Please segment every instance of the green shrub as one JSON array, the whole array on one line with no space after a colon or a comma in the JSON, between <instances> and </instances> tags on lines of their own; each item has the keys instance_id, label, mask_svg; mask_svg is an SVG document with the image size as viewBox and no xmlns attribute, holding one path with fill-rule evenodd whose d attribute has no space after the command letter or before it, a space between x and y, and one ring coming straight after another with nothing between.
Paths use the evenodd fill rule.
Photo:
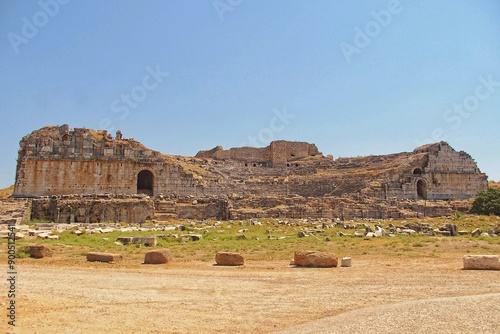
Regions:
<instances>
[{"instance_id":1,"label":"green shrub","mask_svg":"<svg viewBox=\"0 0 500 334\"><path fill-rule=\"evenodd\" d=\"M486 191L478 192L476 199L474 201L470 210L473 213L487 215L493 214L496 215L500 215L500 189L494 188L490 188Z\"/></svg>"},{"instance_id":2,"label":"green shrub","mask_svg":"<svg viewBox=\"0 0 500 334\"><path fill-rule=\"evenodd\" d=\"M21 246L16 249L16 258L20 259L21 258L26 258L30 257L30 253L29 248L28 246Z\"/></svg>"}]
</instances>

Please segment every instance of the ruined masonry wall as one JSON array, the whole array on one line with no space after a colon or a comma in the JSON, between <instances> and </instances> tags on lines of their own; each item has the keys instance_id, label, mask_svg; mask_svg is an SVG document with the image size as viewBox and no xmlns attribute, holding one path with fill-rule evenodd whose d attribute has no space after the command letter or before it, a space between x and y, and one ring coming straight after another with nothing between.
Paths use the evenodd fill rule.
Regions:
<instances>
[{"instance_id":1,"label":"ruined masonry wall","mask_svg":"<svg viewBox=\"0 0 500 334\"><path fill-rule=\"evenodd\" d=\"M106 193L115 194L137 194L137 179L138 173L144 170L150 171L153 175L154 180L153 194L164 194L180 196L196 195L198 190L196 180L191 176L182 174L178 166L162 163L148 163L94 160L60 160L28 159L20 163L18 177L15 188L14 195L32 196L82 194Z\"/></svg>"},{"instance_id":2,"label":"ruined masonry wall","mask_svg":"<svg viewBox=\"0 0 500 334\"><path fill-rule=\"evenodd\" d=\"M263 148L245 147L232 148L228 150L224 150L220 146L208 151L201 151L195 156L201 158L208 158L220 160L231 160L261 163L267 163L273 167L285 167L287 162L296 160L320 154L316 146L316 145L305 142L297 142L280 140L278 141L274 141L268 146Z\"/></svg>"},{"instance_id":3,"label":"ruined masonry wall","mask_svg":"<svg viewBox=\"0 0 500 334\"><path fill-rule=\"evenodd\" d=\"M32 218L50 221L57 223L93 223L116 222L141 223L154 217L154 204L152 200L148 199L114 199L92 198L76 198L72 199L52 198L42 198L38 199L34 199L32 205Z\"/></svg>"},{"instance_id":4,"label":"ruined masonry wall","mask_svg":"<svg viewBox=\"0 0 500 334\"><path fill-rule=\"evenodd\" d=\"M221 198L253 196L273 196L282 197L292 195L308 197L341 196L354 196L359 195L383 199L393 198L404 199L459 199L472 197L479 191L487 189L487 177L479 171L473 159L467 153L455 151L445 142L426 145L406 153L332 160L323 156L314 144L279 140L264 148L243 147L226 150L219 146L209 151L200 151L196 158L167 156L149 149L133 139L124 139L119 130L114 138L105 131L82 129L70 130L66 124L60 127L50 126L37 130L21 139L14 195L20 197L79 194L132 194L143 193L155 196L162 194L175 197L192 196L196 198L215 196Z\"/></svg>"},{"instance_id":5,"label":"ruined masonry wall","mask_svg":"<svg viewBox=\"0 0 500 334\"><path fill-rule=\"evenodd\" d=\"M214 156L215 159L226 160L226 159L235 160L239 160L257 162L264 162L270 160L270 152L268 148L241 147L242 148L232 148L228 150L220 150L215 153Z\"/></svg>"}]
</instances>

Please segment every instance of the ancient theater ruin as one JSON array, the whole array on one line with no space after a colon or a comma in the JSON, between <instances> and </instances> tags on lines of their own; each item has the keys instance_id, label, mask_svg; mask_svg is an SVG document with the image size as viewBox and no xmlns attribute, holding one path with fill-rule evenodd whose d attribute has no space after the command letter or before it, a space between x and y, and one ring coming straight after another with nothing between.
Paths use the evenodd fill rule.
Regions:
<instances>
[{"instance_id":1,"label":"ancient theater ruin","mask_svg":"<svg viewBox=\"0 0 500 334\"><path fill-rule=\"evenodd\" d=\"M133 138L125 138L119 130L114 137L106 131L97 131L64 125L46 127L32 132L21 140L16 175L14 197L36 198L40 203L34 201L34 213L39 216L47 215L65 221L88 221L92 219L118 221L127 217L131 220L171 218L213 218L226 219L256 217L306 217L347 218L351 217L398 218L408 216L419 207L419 200L434 201L462 200L473 197L480 191L487 189L487 176L481 172L469 154L455 150L444 141L419 147L410 152L387 155L335 159L331 156L324 156L314 144L304 142L274 141L264 148L244 147L225 149L219 146L209 150L201 151L194 157L168 155L149 149ZM404 206L405 201L414 201L412 205ZM135 208L139 200L143 208ZM133 210L144 212L136 215Z\"/></svg>"}]
</instances>

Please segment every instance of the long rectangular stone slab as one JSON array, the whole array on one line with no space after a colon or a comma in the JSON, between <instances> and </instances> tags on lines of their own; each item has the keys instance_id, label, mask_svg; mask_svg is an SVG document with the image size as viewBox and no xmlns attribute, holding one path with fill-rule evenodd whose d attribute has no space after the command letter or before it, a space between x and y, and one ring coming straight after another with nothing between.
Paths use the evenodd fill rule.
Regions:
<instances>
[{"instance_id":1,"label":"long rectangular stone slab","mask_svg":"<svg viewBox=\"0 0 500 334\"><path fill-rule=\"evenodd\" d=\"M500 270L500 266L499 257L496 255L464 255L463 260L463 269L470 270Z\"/></svg>"},{"instance_id":2,"label":"long rectangular stone slab","mask_svg":"<svg viewBox=\"0 0 500 334\"><path fill-rule=\"evenodd\" d=\"M94 262L112 262L119 261L123 260L123 259L122 255L118 254L106 253L93 252L89 252L86 257L87 261Z\"/></svg>"}]
</instances>

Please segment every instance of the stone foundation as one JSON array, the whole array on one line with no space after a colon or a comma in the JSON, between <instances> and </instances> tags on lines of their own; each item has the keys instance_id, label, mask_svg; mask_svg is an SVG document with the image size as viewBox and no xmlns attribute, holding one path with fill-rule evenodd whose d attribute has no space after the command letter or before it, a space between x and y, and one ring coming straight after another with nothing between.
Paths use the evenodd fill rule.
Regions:
<instances>
[{"instance_id":1,"label":"stone foundation","mask_svg":"<svg viewBox=\"0 0 500 334\"><path fill-rule=\"evenodd\" d=\"M347 220L356 219L403 219L419 217L451 216L456 211L467 211L470 206L472 200L460 201L441 201L387 200L365 197L354 198L346 197L309 198L299 197L278 198L274 197L254 197L224 200L213 198L209 198L194 200L190 198L177 199L129 198L125 196L114 196L105 195L85 197L79 196L62 196L51 198L41 198L33 199L31 218L61 223L95 223L114 222L141 223L148 220L165 221L176 219L193 219L242 220L254 218L289 218L293 219L312 218L322 218Z\"/></svg>"}]
</instances>

